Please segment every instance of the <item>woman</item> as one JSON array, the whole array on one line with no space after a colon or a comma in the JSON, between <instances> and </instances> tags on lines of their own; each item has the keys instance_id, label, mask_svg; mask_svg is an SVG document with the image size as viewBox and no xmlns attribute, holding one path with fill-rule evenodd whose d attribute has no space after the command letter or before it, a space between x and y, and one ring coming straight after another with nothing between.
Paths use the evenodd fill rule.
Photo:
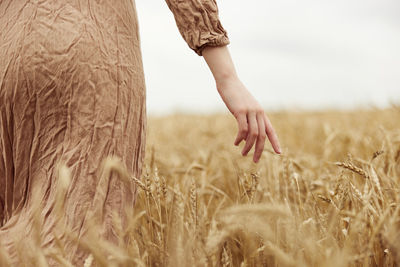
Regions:
<instances>
[{"instance_id":1,"label":"woman","mask_svg":"<svg viewBox=\"0 0 400 267\"><path fill-rule=\"evenodd\" d=\"M52 231L55 219L54 213L56 162L63 162L71 169L71 181L64 204L67 223L79 237L86 233L89 210L95 205L93 200L98 186L99 166L105 157L113 155L118 157L133 176L140 177L144 155L146 126L145 85L135 4L128 0L56 0L52 1L0 0L0 226L0 243L13 259L17 259L14 238L18 234L28 235L31 230L32 192L43 192L39 197L44 207L42 211L43 224L42 241L44 246L52 246L54 239ZM167 4L174 15L179 29L186 42L198 55L203 56L214 76L218 91L229 109L237 120L239 131L234 144L238 145L243 140L247 141L241 154L246 155L255 144L254 162L259 160L267 135L276 153L280 153L278 141L271 124L259 105L237 77L227 46L229 42L227 35L219 20L216 0L166 0ZM111 212L116 211L123 218L123 207L135 204L136 185L124 186L118 178L112 177L106 185L107 189L101 206L104 222L104 237L113 242L117 239L111 225ZM72 242L66 243L66 258L76 264L81 264L87 255Z\"/></svg>"}]
</instances>

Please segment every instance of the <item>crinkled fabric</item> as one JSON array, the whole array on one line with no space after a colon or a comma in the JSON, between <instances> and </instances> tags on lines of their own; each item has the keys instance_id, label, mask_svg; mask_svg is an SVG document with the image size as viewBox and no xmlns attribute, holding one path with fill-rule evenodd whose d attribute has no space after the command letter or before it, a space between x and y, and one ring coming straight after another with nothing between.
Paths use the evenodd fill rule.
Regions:
<instances>
[{"instance_id":1,"label":"crinkled fabric","mask_svg":"<svg viewBox=\"0 0 400 267\"><path fill-rule=\"evenodd\" d=\"M192 50L194 50L200 57L205 47L210 46L222 46L230 44L227 34L220 21L218 11L218 7L215 0L166 0L168 6L174 15L177 26L182 36Z\"/></svg>"},{"instance_id":2,"label":"crinkled fabric","mask_svg":"<svg viewBox=\"0 0 400 267\"><path fill-rule=\"evenodd\" d=\"M146 137L146 101L145 84L135 3L128 0L95 1L91 0L0 0L0 246L18 266L18 256L15 243L15 236L29 236L32 232L33 192L40 192L39 198L43 206L40 216L43 220L42 247L55 247L53 231L56 215L53 211L56 195L57 179L56 164L63 161L71 171L71 180L64 203L64 214L68 225L80 237L87 233L89 211L100 209L103 216L104 237L112 242L118 242L111 221L112 212L117 212L125 222L123 208L134 207L137 189L134 183L126 185L115 175L111 175L107 183L100 183L100 163L108 156L117 156L133 176L140 177L143 162ZM191 48L200 56L206 45L224 45L230 43L218 19L217 7L214 0L166 0L173 13L182 36ZM80 266L88 255L73 242L65 240L64 249L67 259ZM51 266L57 263L49 261Z\"/></svg>"}]
</instances>

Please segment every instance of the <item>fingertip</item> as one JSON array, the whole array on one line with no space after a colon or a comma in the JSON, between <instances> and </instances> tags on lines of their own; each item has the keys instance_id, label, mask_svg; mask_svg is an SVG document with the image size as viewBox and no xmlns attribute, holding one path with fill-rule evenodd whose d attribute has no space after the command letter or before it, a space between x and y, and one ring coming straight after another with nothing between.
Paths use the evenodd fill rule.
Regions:
<instances>
[{"instance_id":1,"label":"fingertip","mask_svg":"<svg viewBox=\"0 0 400 267\"><path fill-rule=\"evenodd\" d=\"M277 149L277 153L280 154L282 153L282 151L279 143L278 142Z\"/></svg>"},{"instance_id":2,"label":"fingertip","mask_svg":"<svg viewBox=\"0 0 400 267\"><path fill-rule=\"evenodd\" d=\"M281 147L278 141L277 140L273 140L271 143L272 146L274 151L278 154L281 154L282 152Z\"/></svg>"},{"instance_id":3,"label":"fingertip","mask_svg":"<svg viewBox=\"0 0 400 267\"><path fill-rule=\"evenodd\" d=\"M239 145L244 139L244 137L242 136L237 136L234 143L236 144L234 145Z\"/></svg>"}]
</instances>

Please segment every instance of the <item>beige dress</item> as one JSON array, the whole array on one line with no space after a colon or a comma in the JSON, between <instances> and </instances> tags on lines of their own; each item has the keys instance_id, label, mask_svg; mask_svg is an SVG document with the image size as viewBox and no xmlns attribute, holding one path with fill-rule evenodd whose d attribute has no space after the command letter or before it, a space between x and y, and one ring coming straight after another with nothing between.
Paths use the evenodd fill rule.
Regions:
<instances>
[{"instance_id":1,"label":"beige dress","mask_svg":"<svg viewBox=\"0 0 400 267\"><path fill-rule=\"evenodd\" d=\"M146 130L146 103L145 84L135 3L129 0L0 0L0 249L10 255L14 262L19 260L14 241L16 236L29 236L32 232L32 191L41 190L40 198L43 205L41 216L43 220L42 246L54 246L54 235L53 231L55 189L57 185L55 167L57 162L63 161L71 170L71 181L65 199L64 214L68 224L80 237L85 233L88 211L96 208L102 210L104 221L104 236L113 242L115 233L110 224L111 211L116 211L123 217L123 207L134 206L136 193L135 183L125 186L117 177L110 177L106 190L101 206L95 206L94 200L99 189L99 165L105 157L111 155L119 157L130 173L140 178L144 155ZM215 0L165 0L174 16L179 30L187 44L200 56L204 47L225 45L229 43L226 32L220 24ZM85 252L73 243L65 241L67 259L80 267L86 257Z\"/></svg>"}]
</instances>

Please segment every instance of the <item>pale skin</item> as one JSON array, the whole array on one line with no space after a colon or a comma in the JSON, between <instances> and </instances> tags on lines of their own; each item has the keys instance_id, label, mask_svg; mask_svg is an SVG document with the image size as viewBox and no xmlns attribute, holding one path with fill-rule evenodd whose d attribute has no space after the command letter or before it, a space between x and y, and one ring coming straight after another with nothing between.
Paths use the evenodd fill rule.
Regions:
<instances>
[{"instance_id":1,"label":"pale skin","mask_svg":"<svg viewBox=\"0 0 400 267\"><path fill-rule=\"evenodd\" d=\"M254 145L255 149L253 159L256 164L259 161L265 146L265 141L267 137L276 153L280 154L281 150L278 138L274 129L269 119L261 106L251 94L246 87L240 80L236 72L229 50L227 46L217 46L215 47L209 46L204 49L202 54L214 77L216 84L217 90L228 109L236 119L238 126L238 132L234 143L237 147L244 139L245 143L241 155L246 156Z\"/></svg>"}]
</instances>

